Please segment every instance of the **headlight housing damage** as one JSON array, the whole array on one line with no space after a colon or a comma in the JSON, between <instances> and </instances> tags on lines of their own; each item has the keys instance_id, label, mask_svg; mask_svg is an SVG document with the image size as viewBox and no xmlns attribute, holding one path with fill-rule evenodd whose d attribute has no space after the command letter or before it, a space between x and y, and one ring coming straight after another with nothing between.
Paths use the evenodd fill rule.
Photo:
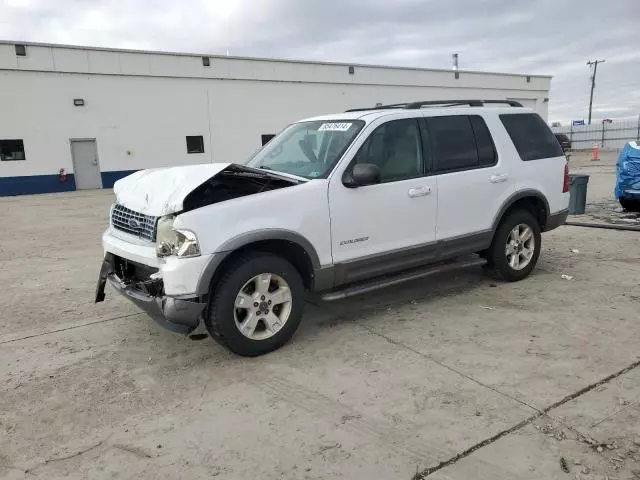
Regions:
<instances>
[{"instance_id":1,"label":"headlight housing damage","mask_svg":"<svg viewBox=\"0 0 640 480\"><path fill-rule=\"evenodd\" d=\"M172 255L183 258L199 256L201 252L199 246L196 235L192 232L188 230L176 229L173 228L175 217L171 216L165 216L158 220L156 232L156 252L158 257L166 257Z\"/></svg>"}]
</instances>

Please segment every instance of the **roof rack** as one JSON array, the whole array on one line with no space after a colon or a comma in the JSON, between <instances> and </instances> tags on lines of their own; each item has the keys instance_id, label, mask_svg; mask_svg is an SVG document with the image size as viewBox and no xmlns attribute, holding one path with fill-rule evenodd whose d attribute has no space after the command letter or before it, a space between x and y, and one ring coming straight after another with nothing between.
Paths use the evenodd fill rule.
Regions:
<instances>
[{"instance_id":1,"label":"roof rack","mask_svg":"<svg viewBox=\"0 0 640 480\"><path fill-rule=\"evenodd\" d=\"M354 112L372 110L395 109L419 109L425 106L446 106L444 107L467 105L473 107L481 107L486 104L506 104L512 107L522 107L522 104L516 101L510 100L456 100L435 100L415 102L409 102L365 108L350 109L345 112Z\"/></svg>"}]
</instances>

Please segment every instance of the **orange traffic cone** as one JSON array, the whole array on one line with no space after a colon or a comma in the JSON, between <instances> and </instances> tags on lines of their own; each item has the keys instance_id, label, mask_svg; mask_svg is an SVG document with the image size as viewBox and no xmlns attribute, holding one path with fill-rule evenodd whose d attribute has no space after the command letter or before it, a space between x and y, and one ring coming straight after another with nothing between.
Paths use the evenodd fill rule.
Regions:
<instances>
[{"instance_id":1,"label":"orange traffic cone","mask_svg":"<svg viewBox=\"0 0 640 480\"><path fill-rule=\"evenodd\" d=\"M592 155L592 161L598 161L599 159L599 148L597 144L594 144Z\"/></svg>"}]
</instances>

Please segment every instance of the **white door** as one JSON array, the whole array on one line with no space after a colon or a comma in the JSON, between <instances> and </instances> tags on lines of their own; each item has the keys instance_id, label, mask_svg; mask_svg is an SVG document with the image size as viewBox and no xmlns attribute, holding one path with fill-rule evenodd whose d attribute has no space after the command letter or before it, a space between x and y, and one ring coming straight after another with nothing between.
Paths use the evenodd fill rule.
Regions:
<instances>
[{"instance_id":1,"label":"white door","mask_svg":"<svg viewBox=\"0 0 640 480\"><path fill-rule=\"evenodd\" d=\"M98 162L96 140L71 140L71 148L74 170L74 174L76 189L98 189L102 188L102 183L100 167Z\"/></svg>"},{"instance_id":2,"label":"white door","mask_svg":"<svg viewBox=\"0 0 640 480\"><path fill-rule=\"evenodd\" d=\"M426 118L433 159L433 171L438 183L438 214L436 238L441 244L440 253L446 256L478 246L486 248L483 244L491 240L493 222L503 202L515 189L511 173L500 159L484 118L478 115L457 115L453 116L431 117Z\"/></svg>"},{"instance_id":3,"label":"white door","mask_svg":"<svg viewBox=\"0 0 640 480\"><path fill-rule=\"evenodd\" d=\"M349 189L343 183L343 175L334 175L331 180L329 190L333 260L336 265L336 283L347 283L375 275L420 265L433 259L435 255L435 229L437 198L435 177L426 177L421 134L417 119L402 119L388 122L377 127L362 145L346 171L350 170L355 163L373 163L381 169L381 183Z\"/></svg>"}]
</instances>

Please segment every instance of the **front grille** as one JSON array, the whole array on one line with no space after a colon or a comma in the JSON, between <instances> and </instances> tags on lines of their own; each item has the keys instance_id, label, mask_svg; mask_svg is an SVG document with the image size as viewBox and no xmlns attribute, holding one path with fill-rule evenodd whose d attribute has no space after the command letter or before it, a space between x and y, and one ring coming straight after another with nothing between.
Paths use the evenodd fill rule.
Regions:
<instances>
[{"instance_id":1,"label":"front grille","mask_svg":"<svg viewBox=\"0 0 640 480\"><path fill-rule=\"evenodd\" d=\"M117 204L112 208L111 219L112 226L117 229L150 241L155 241L155 233L156 217L144 215Z\"/></svg>"}]
</instances>

